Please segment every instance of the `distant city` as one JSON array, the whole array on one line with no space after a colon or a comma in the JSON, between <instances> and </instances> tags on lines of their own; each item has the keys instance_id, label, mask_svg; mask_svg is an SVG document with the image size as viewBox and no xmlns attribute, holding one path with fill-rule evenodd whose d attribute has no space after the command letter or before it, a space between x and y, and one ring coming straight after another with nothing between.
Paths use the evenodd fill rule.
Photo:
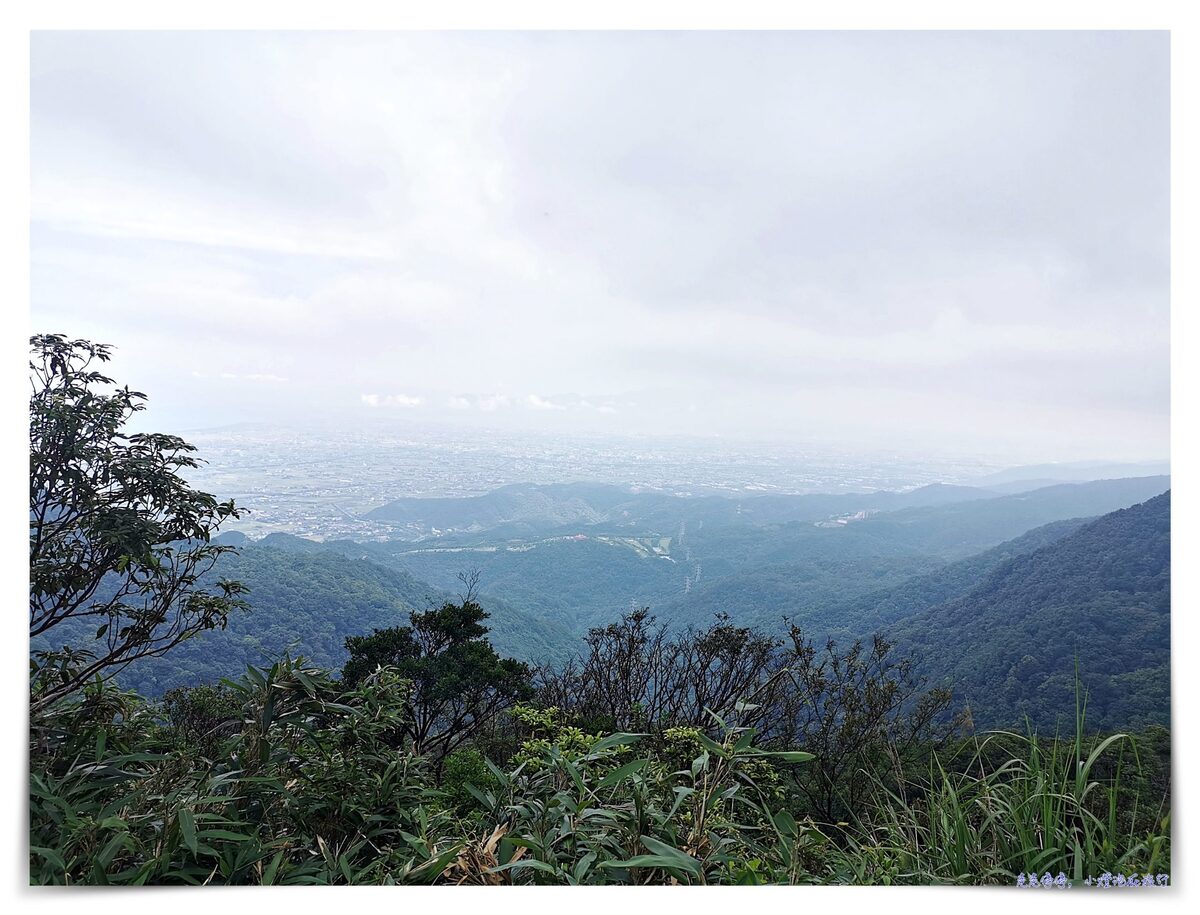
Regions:
<instances>
[{"instance_id":1,"label":"distant city","mask_svg":"<svg viewBox=\"0 0 1200 915\"><path fill-rule=\"evenodd\" d=\"M602 482L686 496L720 494L903 491L933 483L965 483L1007 465L997 462L887 454L841 454L826 448L689 439L647 439L502 433L470 433L443 429L343 431L315 431L268 425L241 425L183 433L206 463L192 474L192 483L222 498L233 498L247 513L225 527L257 538L276 531L314 539L388 540L395 534L392 525L363 518L369 510L402 497L446 497L479 495L512 483Z\"/></svg>"}]
</instances>

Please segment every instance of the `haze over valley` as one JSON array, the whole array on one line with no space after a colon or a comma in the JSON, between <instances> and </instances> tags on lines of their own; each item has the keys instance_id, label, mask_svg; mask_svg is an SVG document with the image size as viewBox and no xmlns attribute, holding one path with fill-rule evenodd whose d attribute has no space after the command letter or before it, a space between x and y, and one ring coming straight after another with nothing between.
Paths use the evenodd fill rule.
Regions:
<instances>
[{"instance_id":1,"label":"haze over valley","mask_svg":"<svg viewBox=\"0 0 1200 915\"><path fill-rule=\"evenodd\" d=\"M531 663L559 663L573 656L589 629L643 608L671 627L706 626L718 619L781 634L793 622L814 639L857 639L879 631L962 646L954 623L927 629L943 613L976 620L998 612L980 597L1009 569L1077 534L1096 519L1153 501L1171 487L1167 462L1077 462L1006 467L984 461L907 459L885 454L846 456L791 445L729 444L690 439L618 439L507 433L476 439L422 429L346 433L257 425L190 432L209 462L190 473L198 485L232 495L248 510L217 539L243 552L222 570L247 581L254 614L223 632L201 636L166 660L145 659L124 678L152 694L194 677L232 675L242 665L291 649L332 664L345 659L344 638L366 628L388 626L462 592L464 577L477 574L476 593L490 615L491 639L504 653ZM965 690L972 678L936 651L922 672ZM1025 714L1055 716L1033 687L1014 704ZM1114 723L1130 708L1165 722L1140 692L1112 712ZM1163 655L1130 663L1129 677L1149 665L1160 674L1153 695L1165 696ZM1165 559L1160 546L1129 541L1123 548ZM1151 614L1158 599L1138 591L1127 598ZM976 717L999 724L1005 713L985 702ZM1075 606L1060 607L1063 631L1072 630ZM1031 674L1057 680L1049 660ZM1167 629L1159 628L1150 639L1167 651ZM1108 722L1108 706L1097 703L1097 719ZM1156 516L1169 525L1168 502Z\"/></svg>"}]
</instances>

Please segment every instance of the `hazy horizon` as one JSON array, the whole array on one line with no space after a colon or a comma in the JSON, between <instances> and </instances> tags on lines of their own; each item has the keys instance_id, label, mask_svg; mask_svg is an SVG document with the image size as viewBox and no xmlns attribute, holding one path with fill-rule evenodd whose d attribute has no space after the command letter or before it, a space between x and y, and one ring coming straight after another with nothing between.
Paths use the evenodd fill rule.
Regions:
<instances>
[{"instance_id":1,"label":"hazy horizon","mask_svg":"<svg viewBox=\"0 0 1200 915\"><path fill-rule=\"evenodd\" d=\"M889 33L39 33L32 36L32 328L116 344L112 375L150 395L149 425L182 431L253 422L359 429L451 430L801 444L856 451L979 456L1009 463L1164 460L1169 451L1169 38L1167 32Z\"/></svg>"},{"instance_id":2,"label":"hazy horizon","mask_svg":"<svg viewBox=\"0 0 1200 915\"><path fill-rule=\"evenodd\" d=\"M1001 469L1056 465L1060 466L1170 464L1170 453L1143 452L1117 456L1102 453L1065 458L1026 459L1000 444L993 450L962 448L923 448L917 443L890 444L882 441L866 445L830 440L772 437L768 435L738 436L698 432L616 432L605 430L558 430L532 427L487 425L487 418L479 418L478 426L448 421L419 421L393 416L358 418L350 423L336 418L282 421L265 418L188 425L171 422L156 407L152 396L147 410L131 419L131 429L161 431L186 437L222 433L238 434L260 431L295 432L330 440L344 435L360 438L408 436L417 441L442 438L476 442L486 450L489 436L502 436L514 440L606 443L618 448L644 445L669 448L727 450L743 449L750 453L775 451L810 452L827 456L839 454L870 460L930 458L941 461Z\"/></svg>"}]
</instances>

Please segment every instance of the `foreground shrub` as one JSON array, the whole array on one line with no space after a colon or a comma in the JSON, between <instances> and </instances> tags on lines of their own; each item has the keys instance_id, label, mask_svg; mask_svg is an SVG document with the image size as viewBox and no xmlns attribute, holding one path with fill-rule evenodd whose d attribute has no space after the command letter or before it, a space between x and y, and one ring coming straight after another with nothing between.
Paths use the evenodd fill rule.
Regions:
<instances>
[{"instance_id":1,"label":"foreground shrub","mask_svg":"<svg viewBox=\"0 0 1200 915\"><path fill-rule=\"evenodd\" d=\"M29 875L32 883L83 884L461 883L484 884L1014 883L1018 873L1063 872L1077 881L1104 873L1167 872L1171 861L1165 799L1156 806L1132 737L1062 740L999 733L976 742L967 758L933 756L925 771L908 772L894 787L880 779L850 821L824 822L791 787L813 756L803 751L761 749L754 729L737 722L759 711L745 702L703 727L676 727L660 733L587 734L558 710L519 705L512 726L522 738L517 755L503 770L473 746L449 754L439 772L402 740L412 684L394 669L382 666L351 687L298 660L286 660L215 688L176 694L159 706L100 682L32 716Z\"/></svg>"}]
</instances>

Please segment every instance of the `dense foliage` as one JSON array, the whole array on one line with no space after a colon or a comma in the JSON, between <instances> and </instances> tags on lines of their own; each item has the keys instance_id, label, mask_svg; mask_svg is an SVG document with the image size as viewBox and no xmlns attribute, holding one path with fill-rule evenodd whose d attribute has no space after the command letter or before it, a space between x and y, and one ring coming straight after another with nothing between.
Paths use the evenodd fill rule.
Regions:
<instances>
[{"instance_id":1,"label":"dense foliage","mask_svg":"<svg viewBox=\"0 0 1200 915\"><path fill-rule=\"evenodd\" d=\"M173 694L160 706L99 683L34 715L31 734L30 865L33 883L144 884L151 883L236 884L393 883L505 884L1010 883L1023 873L1061 872L1077 880L1106 873L1170 873L1165 794L1151 777L1170 751L1150 738L1051 740L1004 735L973 741L900 772L892 787L873 779L849 821L825 822L796 788L794 775L816 762L807 751L762 749L755 732L738 721L747 704L692 726L605 735L588 733L555 708L516 706L507 717L507 731L449 756L441 775L394 736L404 728L411 683L384 667L352 687L299 660L286 660L266 669L250 669L238 681Z\"/></svg>"},{"instance_id":2,"label":"dense foliage","mask_svg":"<svg viewBox=\"0 0 1200 915\"><path fill-rule=\"evenodd\" d=\"M159 657L147 658L119 672L119 683L152 698L172 689L239 675L248 666L265 664L289 651L302 653L314 664L334 670L347 661L346 638L408 623L410 612L436 606L454 595L419 581L399 570L302 540L311 548L303 550L270 537L271 546L251 543L222 558L219 574L240 582L248 612L230 615L223 628L201 633ZM500 652L525 660L538 661L565 656L568 639L497 600L487 599L487 609L500 636L492 638ZM95 630L66 624L60 628L59 644L87 645ZM40 636L32 641L37 649L53 645ZM216 578L212 572L200 581Z\"/></svg>"},{"instance_id":3,"label":"dense foliage","mask_svg":"<svg viewBox=\"0 0 1200 915\"><path fill-rule=\"evenodd\" d=\"M29 634L45 648L33 654L31 675L38 685L35 707L43 707L82 688L94 676L109 676L139 658L159 656L199 633L224 626L230 613L243 607L240 584L221 578L202 584L201 579L230 548L209 542L223 520L238 517L235 505L191 488L180 473L196 465L192 446L174 436L123 432L129 419L144 408L145 395L120 387L93 367L110 360L109 347L56 335L40 335L30 339L30 603Z\"/></svg>"},{"instance_id":4,"label":"dense foliage","mask_svg":"<svg viewBox=\"0 0 1200 915\"><path fill-rule=\"evenodd\" d=\"M410 625L375 631L369 635L349 637L345 643L350 656L341 674L347 686L357 686L384 668L392 670L410 685L396 734L396 741L437 763L439 770L446 757L518 700L532 696L531 673L526 664L499 657L487 639L486 612L467 595L460 603L447 602L438 608L410 615Z\"/></svg>"},{"instance_id":5,"label":"dense foliage","mask_svg":"<svg viewBox=\"0 0 1200 915\"><path fill-rule=\"evenodd\" d=\"M977 723L986 726L1006 725L1025 715L1045 729L1062 722L1072 705L1076 664L1089 695L1089 717L1102 728L1169 724L1170 590L1170 492L1105 516L1044 547L1006 561L967 594L898 623L892 630L896 639L911 648L920 645L921 669L947 684L970 705Z\"/></svg>"},{"instance_id":6,"label":"dense foliage","mask_svg":"<svg viewBox=\"0 0 1200 915\"><path fill-rule=\"evenodd\" d=\"M945 565L932 572L911 577L897 585L870 592L864 595L829 603L819 611L803 618L807 628L827 629L838 635L875 631L934 607L965 595L1004 563L1061 539L1084 524L1086 519L1068 519L1038 527L988 550Z\"/></svg>"}]
</instances>

